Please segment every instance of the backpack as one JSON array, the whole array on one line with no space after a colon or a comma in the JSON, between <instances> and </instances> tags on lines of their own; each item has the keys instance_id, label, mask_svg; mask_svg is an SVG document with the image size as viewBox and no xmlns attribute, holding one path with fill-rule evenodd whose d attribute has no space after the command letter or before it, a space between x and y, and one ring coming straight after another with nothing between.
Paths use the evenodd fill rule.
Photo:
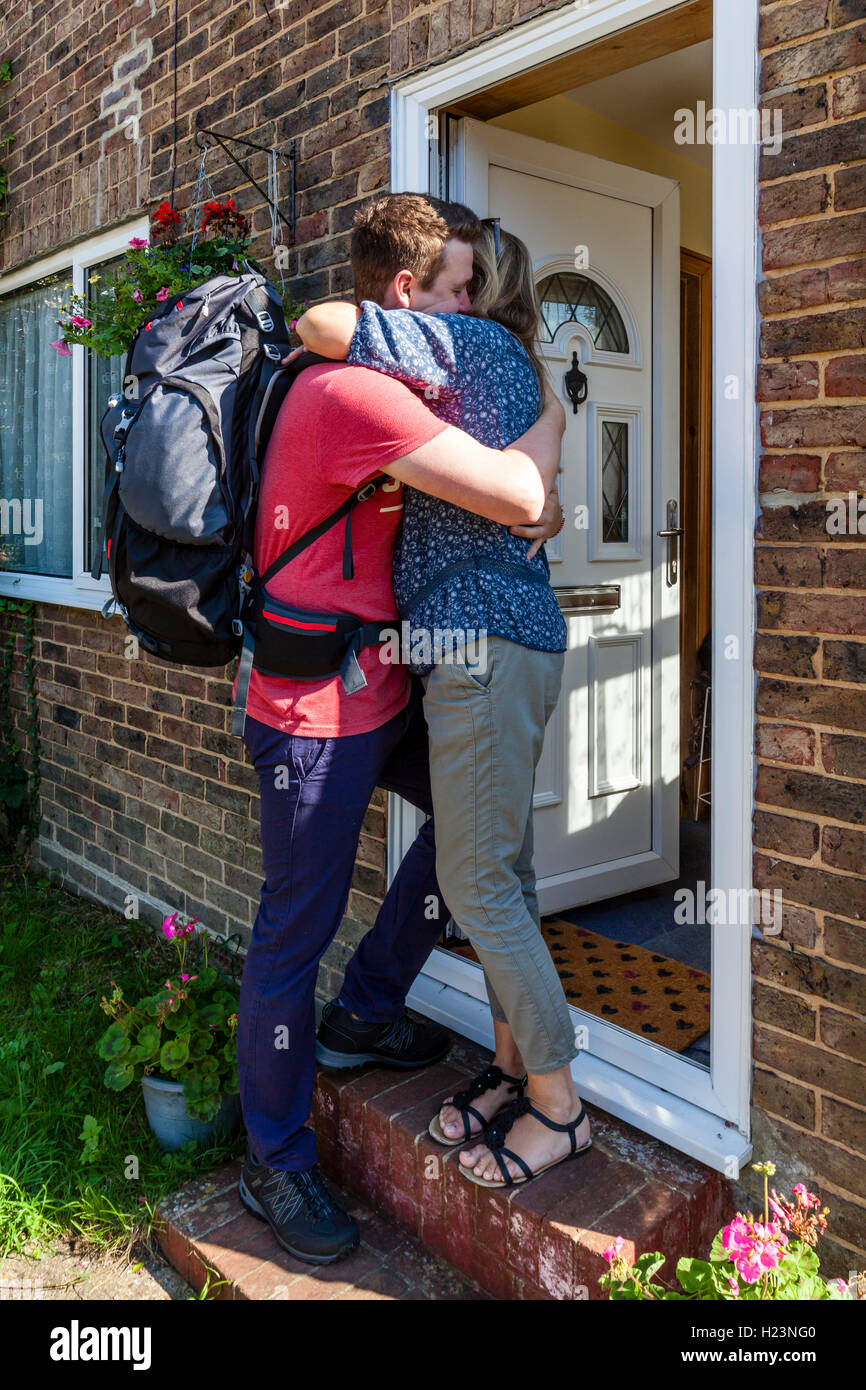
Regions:
<instances>
[{"instance_id":1,"label":"backpack","mask_svg":"<svg viewBox=\"0 0 866 1390\"><path fill-rule=\"evenodd\" d=\"M107 617L117 608L144 649L169 661L200 666L224 666L239 650L239 570L245 555L251 552L260 456L254 429L265 392L290 344L279 295L261 274L252 271L236 276L217 276L169 300L137 328L127 354L123 396L112 398L100 426L109 461L103 503L103 532L112 597L102 610ZM102 546L90 572L95 579L102 573Z\"/></svg>"},{"instance_id":2,"label":"backpack","mask_svg":"<svg viewBox=\"0 0 866 1390\"><path fill-rule=\"evenodd\" d=\"M101 611L107 617L117 610L146 651L172 663L222 667L241 654L232 732L243 734L250 670L297 680L320 680L338 673L349 695L367 685L356 656L363 647L382 643L393 630L393 621L366 623L350 613L327 614L288 606L268 593L267 584L298 554L345 517L343 578L353 579L352 511L388 480L380 474L354 492L326 518L299 538L259 577L252 564L255 511L262 461L278 411L297 376L309 365L329 360L306 352L284 367L280 363L291 347L278 293L258 271L232 277L218 276L170 300L136 330L127 355L123 397L112 397L100 427L109 461L103 503L103 532L112 596ZM102 547L90 573L98 580L102 570Z\"/></svg>"}]
</instances>

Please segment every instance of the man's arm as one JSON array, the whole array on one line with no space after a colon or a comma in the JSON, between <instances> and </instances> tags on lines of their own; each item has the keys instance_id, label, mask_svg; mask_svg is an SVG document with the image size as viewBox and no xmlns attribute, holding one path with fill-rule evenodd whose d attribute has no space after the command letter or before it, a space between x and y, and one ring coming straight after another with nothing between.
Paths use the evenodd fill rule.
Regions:
<instances>
[{"instance_id":1,"label":"man's arm","mask_svg":"<svg viewBox=\"0 0 866 1390\"><path fill-rule=\"evenodd\" d=\"M421 447L383 467L382 471L422 491L494 521L509 525L532 525L539 519L558 470L565 423L565 413L558 400L548 388L543 409L536 423L504 451L489 449L457 427L449 426Z\"/></svg>"}]
</instances>

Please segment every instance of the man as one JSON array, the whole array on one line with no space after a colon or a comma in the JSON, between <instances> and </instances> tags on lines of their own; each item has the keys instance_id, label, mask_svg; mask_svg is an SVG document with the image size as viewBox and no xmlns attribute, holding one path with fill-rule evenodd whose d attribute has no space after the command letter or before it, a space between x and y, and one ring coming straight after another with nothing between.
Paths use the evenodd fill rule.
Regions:
<instances>
[{"instance_id":1,"label":"man","mask_svg":"<svg viewBox=\"0 0 866 1390\"><path fill-rule=\"evenodd\" d=\"M339 998L328 1003L315 1045L314 994L319 960L336 933L346 906L362 822L375 786L396 792L431 815L426 733L418 691L404 666L382 662L375 647L358 654L367 685L350 696L338 678L300 682L252 673L244 739L260 780L265 881L242 982L238 1035L239 1080L249 1148L239 1184L247 1208L268 1221L281 1244L300 1259L326 1264L356 1247L358 1226L329 1193L318 1168L314 1134L308 1126L316 1051L330 1065L357 1065L370 1060L408 1070L442 1058L451 1042L447 1030L408 1018L405 996L441 931L432 819L426 822L400 868L374 923L347 966ZM373 476L385 472L393 481L355 508L352 525L353 579L342 579L343 528L329 530L285 567L269 586L277 599L309 609L397 621L390 571L406 483L506 524L527 525L532 536L558 465L564 416L558 406L544 412L535 426L506 451L491 450L432 414L421 398L400 382L364 368L332 363L310 367L293 386L278 416L265 460L256 529L255 562L260 574L295 540ZM478 221L468 209L415 195L391 195L360 211L351 250L356 298L431 312L465 312Z\"/></svg>"}]
</instances>

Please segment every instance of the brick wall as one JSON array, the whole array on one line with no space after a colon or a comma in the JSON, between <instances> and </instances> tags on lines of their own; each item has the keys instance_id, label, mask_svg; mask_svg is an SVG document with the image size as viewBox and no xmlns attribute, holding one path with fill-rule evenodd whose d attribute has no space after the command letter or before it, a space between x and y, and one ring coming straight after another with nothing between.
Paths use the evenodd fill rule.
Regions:
<instances>
[{"instance_id":1,"label":"brick wall","mask_svg":"<svg viewBox=\"0 0 866 1390\"><path fill-rule=\"evenodd\" d=\"M826 497L866 493L864 376L866 245L866 3L862 0L779 0L761 6L764 103L781 109L787 136L782 154L761 156L761 503L756 577L759 609L755 882L785 891L784 933L755 945L755 1144L758 1157L777 1156L790 1174L816 1181L833 1204L839 1270L866 1244L866 1033L863 1022L866 964L864 834L866 811L866 562L861 537L828 535ZM239 743L227 731L231 672L172 671L123 657L122 627L87 613L41 607L38 668L43 714L46 857L83 890L121 903L123 888L198 914L218 927L248 930L258 886L256 789ZM337 0L180 0L177 205L186 207L199 160L192 139L197 123L271 142L298 139L298 238L289 266L293 292L312 299L347 290L347 233L357 205L388 182L388 82L561 4L522 0ZM16 144L7 159L14 187L0 253L5 270L153 206L169 189L172 139L170 0L112 0L98 5L14 0L7 6L6 49L16 76L0 97ZM384 883L384 807L380 800L368 814L348 919L326 959L323 993L336 987L346 955L371 920ZM213 160L213 185L253 214L256 257L268 264L267 211L220 154Z\"/></svg>"},{"instance_id":2,"label":"brick wall","mask_svg":"<svg viewBox=\"0 0 866 1390\"><path fill-rule=\"evenodd\" d=\"M782 934L754 945L754 1137L757 1150L782 1157L785 1172L818 1179L832 1213L832 1230L848 1247L866 1248L866 704L866 507L857 533L828 532L828 500L866 497L866 46L865 0L785 0L761 6L762 105L781 110L786 137L780 155L762 154L759 219L762 237L761 326L758 396L761 408L760 513L757 531L757 784L754 829L755 886L782 889L786 906Z\"/></svg>"},{"instance_id":3,"label":"brick wall","mask_svg":"<svg viewBox=\"0 0 866 1390\"><path fill-rule=\"evenodd\" d=\"M128 893L138 894L141 915L155 920L166 906L197 914L216 930L250 932L260 884L257 788L241 742L230 734L229 695L235 665L220 671L177 670L124 657L124 625L90 613L41 605L38 625L37 666L44 751L42 861L78 889L122 908ZM288 0L179 0L176 206L187 209L198 172L197 125L249 136L266 145L297 139L297 237L286 271L288 289L299 298L321 298L348 289L348 234L356 208L389 181L389 79L556 5L509 0L420 4L403 0ZM4 54L12 60L13 80L0 93L6 113L2 129L16 135L7 163L13 190L0 244L0 271L17 267L151 208L169 193L173 131L172 0L111 0L85 3L12 0L6 10ZM347 916L319 971L320 996L335 994L353 947L372 923L385 887L385 797L378 793L367 814ZM255 257L272 269L268 209L218 148L207 165L216 194L232 193L253 219ZM250 170L264 183L266 156L257 155ZM288 171L281 165L279 193L286 208ZM14 694L23 725L23 685Z\"/></svg>"}]
</instances>

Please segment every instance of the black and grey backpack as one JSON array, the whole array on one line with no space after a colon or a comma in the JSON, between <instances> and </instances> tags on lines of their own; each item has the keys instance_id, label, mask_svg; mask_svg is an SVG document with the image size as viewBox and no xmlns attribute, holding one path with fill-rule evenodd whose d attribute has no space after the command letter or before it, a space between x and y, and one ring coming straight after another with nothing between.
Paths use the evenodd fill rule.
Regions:
<instances>
[{"instance_id":1,"label":"black and grey backpack","mask_svg":"<svg viewBox=\"0 0 866 1390\"><path fill-rule=\"evenodd\" d=\"M113 595L102 612L118 610L145 650L174 662L205 666L225 665L241 648L239 574L245 555L251 553L259 463L266 440L256 439L256 425L267 389L290 345L280 297L262 274L252 270L236 276L218 276L169 300L137 328L127 356L123 394L112 398L100 427L109 458L103 508L103 539ZM98 579L103 566L102 544L90 573Z\"/></svg>"}]
</instances>

